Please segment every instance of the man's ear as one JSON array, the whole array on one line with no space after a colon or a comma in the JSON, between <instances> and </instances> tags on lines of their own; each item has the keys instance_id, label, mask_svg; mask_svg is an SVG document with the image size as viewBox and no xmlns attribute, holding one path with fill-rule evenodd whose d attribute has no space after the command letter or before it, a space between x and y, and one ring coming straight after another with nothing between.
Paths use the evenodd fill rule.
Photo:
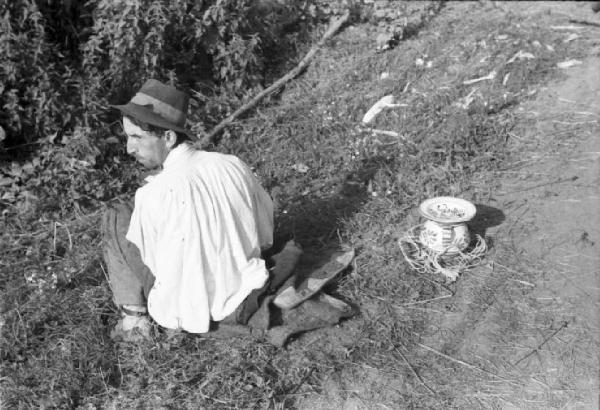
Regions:
<instances>
[{"instance_id":1,"label":"man's ear","mask_svg":"<svg viewBox=\"0 0 600 410\"><path fill-rule=\"evenodd\" d=\"M167 130L164 135L166 146L170 151L173 148L176 143L177 139L176 133L175 132L171 130Z\"/></svg>"}]
</instances>

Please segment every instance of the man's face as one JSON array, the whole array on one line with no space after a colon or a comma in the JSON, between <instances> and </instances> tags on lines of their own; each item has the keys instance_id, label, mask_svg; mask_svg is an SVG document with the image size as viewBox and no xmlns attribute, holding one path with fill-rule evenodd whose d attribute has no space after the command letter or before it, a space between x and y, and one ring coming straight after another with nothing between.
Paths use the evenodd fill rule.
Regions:
<instances>
[{"instance_id":1,"label":"man's face","mask_svg":"<svg viewBox=\"0 0 600 410\"><path fill-rule=\"evenodd\" d=\"M167 146L165 137L161 138L149 132L142 129L126 117L123 117L123 127L127 137L127 150L128 154L133 155L135 159L147 168L155 168L162 165L167 156L169 150Z\"/></svg>"}]
</instances>

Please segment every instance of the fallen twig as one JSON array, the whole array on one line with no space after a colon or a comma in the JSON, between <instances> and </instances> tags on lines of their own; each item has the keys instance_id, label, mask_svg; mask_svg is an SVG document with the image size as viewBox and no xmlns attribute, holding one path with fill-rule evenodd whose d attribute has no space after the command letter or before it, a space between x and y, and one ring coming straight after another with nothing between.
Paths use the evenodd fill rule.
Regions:
<instances>
[{"instance_id":1,"label":"fallen twig","mask_svg":"<svg viewBox=\"0 0 600 410\"><path fill-rule=\"evenodd\" d=\"M529 187L511 191L507 192L499 192L496 194L501 195L505 195L510 194L527 191L546 186L558 183L568 182L572 182L578 179L578 176L571 176L573 177L565 178L558 178L552 181L544 183L537 184Z\"/></svg>"},{"instance_id":2,"label":"fallen twig","mask_svg":"<svg viewBox=\"0 0 600 410\"><path fill-rule=\"evenodd\" d=\"M406 364L411 371L411 372L417 379L431 394L436 395L437 393L427 385L424 381L416 371L402 352L397 348L395 348L395 350L400 356Z\"/></svg>"},{"instance_id":3,"label":"fallen twig","mask_svg":"<svg viewBox=\"0 0 600 410\"><path fill-rule=\"evenodd\" d=\"M238 117L255 106L261 100L268 95L272 93L289 81L294 78L307 67L310 61L329 38L333 36L341 27L345 23L349 20L350 13L348 10L342 17L332 22L328 29L318 43L313 46L295 68L294 68L270 86L258 94L228 117L222 121L212 129L200 143L201 146L205 146L213 142L215 137Z\"/></svg>"},{"instance_id":4,"label":"fallen twig","mask_svg":"<svg viewBox=\"0 0 600 410\"><path fill-rule=\"evenodd\" d=\"M468 85L476 83L482 81L487 80L491 80L495 79L497 73L495 72L497 71L492 71L486 76L482 77L464 81L463 82L464 85Z\"/></svg>"},{"instance_id":5,"label":"fallen twig","mask_svg":"<svg viewBox=\"0 0 600 410\"><path fill-rule=\"evenodd\" d=\"M397 132L384 130L376 129L370 128L372 129L369 129L372 133L377 134L384 135L392 137L399 138L403 140L404 140L407 138L402 135L398 133Z\"/></svg>"},{"instance_id":6,"label":"fallen twig","mask_svg":"<svg viewBox=\"0 0 600 410\"><path fill-rule=\"evenodd\" d=\"M550 28L554 30L579 30L584 29L584 27L574 26L572 25L568 26L564 26L560 25L558 26L551 26Z\"/></svg>"},{"instance_id":7,"label":"fallen twig","mask_svg":"<svg viewBox=\"0 0 600 410\"><path fill-rule=\"evenodd\" d=\"M569 19L569 22L572 23L586 25L597 27L600 27L600 23L587 20L573 19Z\"/></svg>"},{"instance_id":8,"label":"fallen twig","mask_svg":"<svg viewBox=\"0 0 600 410\"><path fill-rule=\"evenodd\" d=\"M100 263L100 267L103 273L106 280L106 282L113 293L114 295L114 290L111 285L111 282L107 273L102 263Z\"/></svg>"},{"instance_id":9,"label":"fallen twig","mask_svg":"<svg viewBox=\"0 0 600 410\"><path fill-rule=\"evenodd\" d=\"M535 287L535 284L533 284L529 282L521 280L510 278L508 279L510 280L519 283L526 286Z\"/></svg>"},{"instance_id":10,"label":"fallen twig","mask_svg":"<svg viewBox=\"0 0 600 410\"><path fill-rule=\"evenodd\" d=\"M53 246L53 250L56 254L56 244L57 230L57 226L59 226L63 227L66 231L68 237L69 245L69 251L71 251L73 247L72 237L67 225L63 224L59 222L55 221L54 224Z\"/></svg>"},{"instance_id":11,"label":"fallen twig","mask_svg":"<svg viewBox=\"0 0 600 410\"><path fill-rule=\"evenodd\" d=\"M557 63L556 66L559 68L564 69L576 66L583 64L583 62L579 60L575 59L571 59L569 60Z\"/></svg>"},{"instance_id":12,"label":"fallen twig","mask_svg":"<svg viewBox=\"0 0 600 410\"><path fill-rule=\"evenodd\" d=\"M376 102L367 112L363 117L362 122L363 124L367 124L371 123L376 116L382 111L387 108L406 107L409 105L407 104L403 104L395 103L395 99L393 95L386 95Z\"/></svg>"},{"instance_id":13,"label":"fallen twig","mask_svg":"<svg viewBox=\"0 0 600 410\"><path fill-rule=\"evenodd\" d=\"M530 352L514 363L514 365L518 365L518 364L538 351L551 339L558 333L563 329L567 327L569 322L565 321L564 321L558 329L557 329L550 335L546 338L534 349Z\"/></svg>"},{"instance_id":14,"label":"fallen twig","mask_svg":"<svg viewBox=\"0 0 600 410\"><path fill-rule=\"evenodd\" d=\"M491 375L502 380L512 383L514 382L493 372L484 369L447 355L421 343L417 343L417 345L444 358L472 369L480 371Z\"/></svg>"},{"instance_id":15,"label":"fallen twig","mask_svg":"<svg viewBox=\"0 0 600 410\"><path fill-rule=\"evenodd\" d=\"M503 265L495 261L493 262L492 273L494 270L495 266L499 266L507 271L518 275L522 275L522 273L518 271ZM508 278L508 279L528 286L535 287L536 285L532 283L525 281L517 279L512 278ZM527 210L529 209L528 207Z\"/></svg>"},{"instance_id":16,"label":"fallen twig","mask_svg":"<svg viewBox=\"0 0 600 410\"><path fill-rule=\"evenodd\" d=\"M430 302L434 301L448 298L454 296L453 294L449 294L425 300L420 300L412 302L405 303L400 306L407 306L417 304L421 304Z\"/></svg>"}]
</instances>

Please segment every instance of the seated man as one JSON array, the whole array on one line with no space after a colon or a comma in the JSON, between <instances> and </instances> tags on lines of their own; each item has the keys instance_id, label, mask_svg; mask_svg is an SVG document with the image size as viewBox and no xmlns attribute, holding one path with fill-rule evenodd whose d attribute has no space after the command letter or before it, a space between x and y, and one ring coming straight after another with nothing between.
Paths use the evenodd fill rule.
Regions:
<instances>
[{"instance_id":1,"label":"seated man","mask_svg":"<svg viewBox=\"0 0 600 410\"><path fill-rule=\"evenodd\" d=\"M187 95L155 80L149 80L128 104L116 106L124 115L123 125L127 138L127 152L148 168L162 167L162 171L136 192L133 213L124 205L113 209L105 215L105 232L111 224L117 229L127 227L126 239L131 244L116 240L106 242L105 257L116 303L126 313L118 326L125 331L138 327L146 334L148 318L137 315L146 311L146 296L148 312L159 325L172 329L180 328L195 333L208 332L211 319L218 321L233 313L253 290L262 288L269 277L261 252L272 244L273 212L271 199L247 166L236 157L196 150L189 143L190 132L184 128L188 101Z\"/></svg>"},{"instance_id":2,"label":"seated man","mask_svg":"<svg viewBox=\"0 0 600 410\"><path fill-rule=\"evenodd\" d=\"M154 80L148 80L128 104L113 106L123 112L123 125L127 138L127 152L148 168L161 168L159 173L147 179L147 183L136 191L134 208L126 204L110 207L103 217L104 255L115 302L122 312L122 317L112 334L128 341L149 336L150 323L146 312L161 326L170 329L181 329L193 333L204 333L210 330L211 321L245 324L259 307L259 300L269 286L269 272L260 253L273 244L273 203L251 171L242 161L234 156L199 150L190 145L191 132L185 128L188 99L187 94ZM319 288L341 269L339 263L335 270L326 271L317 282ZM300 302L319 290L315 288L301 294ZM330 303L334 299L329 297L325 302L314 302L315 307ZM300 252L297 248L296 261Z\"/></svg>"}]
</instances>

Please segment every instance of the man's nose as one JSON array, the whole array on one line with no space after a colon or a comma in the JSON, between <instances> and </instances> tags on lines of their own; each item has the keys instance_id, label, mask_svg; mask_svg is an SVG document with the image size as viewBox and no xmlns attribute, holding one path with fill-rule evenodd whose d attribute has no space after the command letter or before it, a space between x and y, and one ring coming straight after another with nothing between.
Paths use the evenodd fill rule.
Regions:
<instances>
[{"instance_id":1,"label":"man's nose","mask_svg":"<svg viewBox=\"0 0 600 410\"><path fill-rule=\"evenodd\" d=\"M127 147L127 153L131 155L135 154L135 141L133 138L129 137L127 139L126 149Z\"/></svg>"}]
</instances>

